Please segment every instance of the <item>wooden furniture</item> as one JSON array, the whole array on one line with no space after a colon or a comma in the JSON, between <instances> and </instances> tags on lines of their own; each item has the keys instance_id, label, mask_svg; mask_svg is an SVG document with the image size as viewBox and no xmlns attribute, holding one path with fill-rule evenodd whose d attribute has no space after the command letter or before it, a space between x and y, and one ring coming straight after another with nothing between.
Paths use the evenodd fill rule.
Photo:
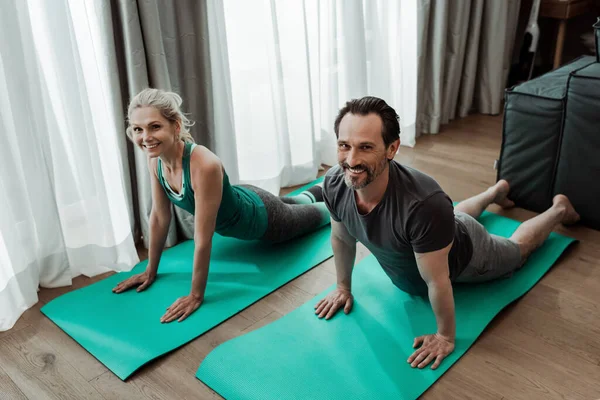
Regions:
<instances>
[{"instance_id":1,"label":"wooden furniture","mask_svg":"<svg viewBox=\"0 0 600 400\"><path fill-rule=\"evenodd\" d=\"M542 0L540 5L539 16L549 18L558 19L559 22L553 65L554 70L561 65L562 55L566 33L567 21L572 18L579 16L589 11L594 10L594 0Z\"/></svg>"}]
</instances>

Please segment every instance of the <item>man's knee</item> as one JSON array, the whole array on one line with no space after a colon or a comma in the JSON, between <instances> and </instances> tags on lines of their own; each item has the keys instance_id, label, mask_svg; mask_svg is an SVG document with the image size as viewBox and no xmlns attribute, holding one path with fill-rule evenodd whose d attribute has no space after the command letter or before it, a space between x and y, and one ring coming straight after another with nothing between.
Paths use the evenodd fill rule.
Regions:
<instances>
[{"instance_id":1,"label":"man's knee","mask_svg":"<svg viewBox=\"0 0 600 400\"><path fill-rule=\"evenodd\" d=\"M521 256L522 265L526 260L536 248L535 242L533 238L529 238L526 236L521 235L516 237L510 237L509 241L510 240L515 243L516 243L519 248Z\"/></svg>"}]
</instances>

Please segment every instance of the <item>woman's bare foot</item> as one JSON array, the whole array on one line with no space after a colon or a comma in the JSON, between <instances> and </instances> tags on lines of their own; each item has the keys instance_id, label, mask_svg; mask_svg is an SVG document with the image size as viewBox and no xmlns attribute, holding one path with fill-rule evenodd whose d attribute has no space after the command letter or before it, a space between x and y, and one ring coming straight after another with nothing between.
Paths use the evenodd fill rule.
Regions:
<instances>
[{"instance_id":1,"label":"woman's bare foot","mask_svg":"<svg viewBox=\"0 0 600 400\"><path fill-rule=\"evenodd\" d=\"M571 202L565 195L560 194L553 197L553 205L559 205L565 207L565 214L561 222L565 225L569 225L574 224L580 220L580 216L575 210Z\"/></svg>"},{"instance_id":2,"label":"woman's bare foot","mask_svg":"<svg viewBox=\"0 0 600 400\"><path fill-rule=\"evenodd\" d=\"M503 208L509 208L514 207L515 203L512 200L508 199L508 196L510 189L509 183L505 180L499 180L494 186L490 188L494 194L493 203L497 204Z\"/></svg>"}]
</instances>

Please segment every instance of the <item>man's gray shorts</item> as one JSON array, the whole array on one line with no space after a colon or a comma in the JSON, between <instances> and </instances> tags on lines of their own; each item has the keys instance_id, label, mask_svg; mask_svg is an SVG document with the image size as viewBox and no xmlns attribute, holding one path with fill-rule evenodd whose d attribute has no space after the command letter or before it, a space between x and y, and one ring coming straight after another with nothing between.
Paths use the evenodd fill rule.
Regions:
<instances>
[{"instance_id":1,"label":"man's gray shorts","mask_svg":"<svg viewBox=\"0 0 600 400\"><path fill-rule=\"evenodd\" d=\"M506 238L489 233L482 224L468 214L455 210L455 217L462 222L466 227L473 245L473 254L470 262L463 271L454 281L457 282L482 282L501 278L510 277L514 271L519 269L522 265L520 250L518 244Z\"/></svg>"}]
</instances>

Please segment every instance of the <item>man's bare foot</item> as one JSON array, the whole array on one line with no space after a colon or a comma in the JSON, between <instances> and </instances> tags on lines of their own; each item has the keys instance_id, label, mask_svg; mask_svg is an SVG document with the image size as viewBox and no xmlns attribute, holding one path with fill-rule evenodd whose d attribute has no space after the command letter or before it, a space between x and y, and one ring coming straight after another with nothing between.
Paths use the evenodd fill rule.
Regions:
<instances>
[{"instance_id":1,"label":"man's bare foot","mask_svg":"<svg viewBox=\"0 0 600 400\"><path fill-rule=\"evenodd\" d=\"M503 208L509 208L514 207L515 203L512 200L508 199L508 194L510 190L509 183L505 180L499 180L494 186L490 188L494 194L493 203L497 204Z\"/></svg>"},{"instance_id":2,"label":"man's bare foot","mask_svg":"<svg viewBox=\"0 0 600 400\"><path fill-rule=\"evenodd\" d=\"M574 224L580 220L580 216L575 210L572 204L568 198L565 195L559 194L553 198L553 205L560 205L565 207L565 214L561 222L565 225L569 225Z\"/></svg>"}]
</instances>

